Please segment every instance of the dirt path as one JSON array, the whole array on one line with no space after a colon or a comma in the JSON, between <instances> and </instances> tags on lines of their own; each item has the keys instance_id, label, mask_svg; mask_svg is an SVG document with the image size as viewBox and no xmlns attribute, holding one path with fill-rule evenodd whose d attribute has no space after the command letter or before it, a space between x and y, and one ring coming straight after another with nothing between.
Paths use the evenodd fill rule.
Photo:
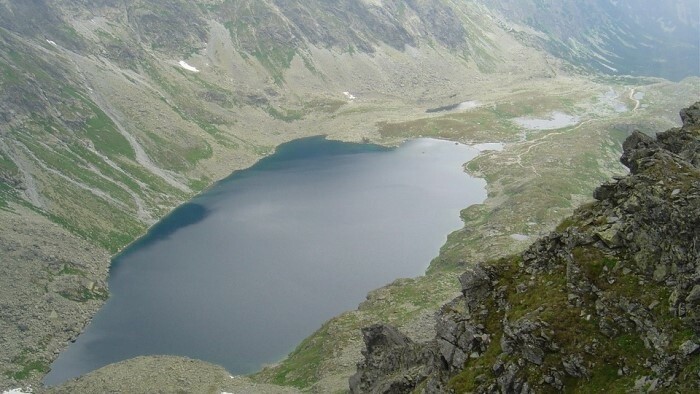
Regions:
<instances>
[{"instance_id":1,"label":"dirt path","mask_svg":"<svg viewBox=\"0 0 700 394\"><path fill-rule=\"evenodd\" d=\"M520 153L515 156L516 160L516 164L523 168L526 168L522 163L522 157L530 153L533 148L537 147L546 143L544 140L554 136L572 132L578 129L584 125L593 121L593 119L589 119L579 123L572 128L566 128L561 131L548 133L545 135L536 139L528 141L524 141L515 145L528 145L527 149ZM540 176L540 175L534 167L535 166L530 166L532 171L535 175Z\"/></svg>"},{"instance_id":2,"label":"dirt path","mask_svg":"<svg viewBox=\"0 0 700 394\"><path fill-rule=\"evenodd\" d=\"M640 101L635 98L636 89L631 87L629 97L630 100L635 102L635 105L632 111L635 112L639 109L641 104Z\"/></svg>"}]
</instances>

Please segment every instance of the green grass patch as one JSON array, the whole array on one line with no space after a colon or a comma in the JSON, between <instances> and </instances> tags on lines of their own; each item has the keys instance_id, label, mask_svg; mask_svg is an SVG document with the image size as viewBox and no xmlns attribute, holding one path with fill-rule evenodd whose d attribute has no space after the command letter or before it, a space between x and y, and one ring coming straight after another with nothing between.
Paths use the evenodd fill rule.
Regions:
<instances>
[{"instance_id":1,"label":"green grass patch","mask_svg":"<svg viewBox=\"0 0 700 394\"><path fill-rule=\"evenodd\" d=\"M53 211L44 213L49 219L70 231L105 248L114 254L144 232L145 226L118 207L112 206L101 199L84 190L75 188L68 185L55 182L45 189L45 197L57 203Z\"/></svg>"},{"instance_id":2,"label":"green grass patch","mask_svg":"<svg viewBox=\"0 0 700 394\"><path fill-rule=\"evenodd\" d=\"M0 81L4 87L5 86L11 84L18 84L25 80L23 77L9 65L0 59Z\"/></svg>"},{"instance_id":3,"label":"green grass patch","mask_svg":"<svg viewBox=\"0 0 700 394\"><path fill-rule=\"evenodd\" d=\"M85 287L80 288L72 291L67 291L69 290L59 292L59 295L69 300L82 303L94 300L99 300L103 301L108 299L109 293L104 289L96 287L92 289L89 289Z\"/></svg>"},{"instance_id":4,"label":"green grass patch","mask_svg":"<svg viewBox=\"0 0 700 394\"><path fill-rule=\"evenodd\" d=\"M19 169L15 163L2 152L0 152L0 181L5 177L13 178L19 176Z\"/></svg>"},{"instance_id":5,"label":"green grass patch","mask_svg":"<svg viewBox=\"0 0 700 394\"><path fill-rule=\"evenodd\" d=\"M194 165L199 161L211 158L213 154L213 151L210 145L205 141L203 141L203 145L193 147L185 151L185 158L190 164Z\"/></svg>"},{"instance_id":6,"label":"green grass patch","mask_svg":"<svg viewBox=\"0 0 700 394\"><path fill-rule=\"evenodd\" d=\"M269 73L274 80L275 84L280 85L284 83L284 70L289 68L296 53L295 49L291 47L273 45L266 49L259 47L252 54Z\"/></svg>"},{"instance_id":7,"label":"green grass patch","mask_svg":"<svg viewBox=\"0 0 700 394\"><path fill-rule=\"evenodd\" d=\"M278 109L272 106L267 106L265 110L269 115L275 119L290 123L294 121L303 119L304 115L304 112L300 110L293 110L282 108Z\"/></svg>"},{"instance_id":8,"label":"green grass patch","mask_svg":"<svg viewBox=\"0 0 700 394\"><path fill-rule=\"evenodd\" d=\"M251 56L255 58L269 74L275 84L280 85L284 84L284 71L290 67L292 61L296 54L296 49L291 42L282 42L269 35L270 25L284 25L284 21L280 20L278 16L269 12L263 5L251 3L244 9L239 10L234 20L229 21L224 24L234 42L242 42L255 43L255 46L240 52L243 57ZM311 71L316 70L310 62L306 62Z\"/></svg>"},{"instance_id":9,"label":"green grass patch","mask_svg":"<svg viewBox=\"0 0 700 394\"><path fill-rule=\"evenodd\" d=\"M47 363L42 361L35 360L28 362L23 366L22 370L12 373L9 376L18 381L23 381L30 377L34 372L42 374L49 372L49 367Z\"/></svg>"},{"instance_id":10,"label":"green grass patch","mask_svg":"<svg viewBox=\"0 0 700 394\"><path fill-rule=\"evenodd\" d=\"M89 104L92 110L94 115L87 121L84 130L89 138L93 141L96 149L108 156L122 155L130 159L135 160L135 152L128 141L117 129L117 127L109 117L94 104Z\"/></svg>"},{"instance_id":11,"label":"green grass patch","mask_svg":"<svg viewBox=\"0 0 700 394\"><path fill-rule=\"evenodd\" d=\"M611 272L614 267L618 264L618 260L603 253L600 249L588 246L584 247L577 247L572 250L572 254L575 260L579 263L586 275L589 281L602 285L604 281L599 278L604 272Z\"/></svg>"},{"instance_id":12,"label":"green grass patch","mask_svg":"<svg viewBox=\"0 0 700 394\"><path fill-rule=\"evenodd\" d=\"M65 264L62 269L62 270L58 272L58 275L69 275L87 277L87 273L83 270L73 267L69 264Z\"/></svg>"},{"instance_id":13,"label":"green grass patch","mask_svg":"<svg viewBox=\"0 0 700 394\"><path fill-rule=\"evenodd\" d=\"M491 342L486 351L479 358L472 360L468 360L463 370L448 381L447 387L456 393L472 393L477 387L476 378L481 375L492 376L491 366L495 363L498 356L502 352L500 344L501 338L500 334L491 338Z\"/></svg>"},{"instance_id":14,"label":"green grass patch","mask_svg":"<svg viewBox=\"0 0 700 394\"><path fill-rule=\"evenodd\" d=\"M318 331L308 338L303 341L289 356L288 360L294 360L294 362L285 362L276 370L271 382L278 385L298 387L300 389L307 388L317 380L316 375L324 354L324 345L329 335L328 330L328 325L326 322Z\"/></svg>"},{"instance_id":15,"label":"green grass patch","mask_svg":"<svg viewBox=\"0 0 700 394\"><path fill-rule=\"evenodd\" d=\"M25 349L19 355L12 359L12 363L19 365L21 369L17 371L6 371L5 375L10 378L14 379L17 381L24 381L34 374L46 374L49 370L49 365L44 361L28 358L31 352Z\"/></svg>"},{"instance_id":16,"label":"green grass patch","mask_svg":"<svg viewBox=\"0 0 700 394\"><path fill-rule=\"evenodd\" d=\"M194 179L189 181L188 185L193 191L198 192L202 191L203 190L211 184L211 179L207 177L204 177L200 179Z\"/></svg>"},{"instance_id":17,"label":"green grass patch","mask_svg":"<svg viewBox=\"0 0 700 394\"><path fill-rule=\"evenodd\" d=\"M0 209L7 210L8 208L8 201L14 198L16 191L11 187L7 184L1 181L0 182Z\"/></svg>"},{"instance_id":18,"label":"green grass patch","mask_svg":"<svg viewBox=\"0 0 700 394\"><path fill-rule=\"evenodd\" d=\"M72 144L67 148L75 155L85 160L96 167L104 175L126 186L131 190L140 194L141 189L138 183L134 181L132 177L127 173L122 172L114 168L108 164L100 157L80 144Z\"/></svg>"},{"instance_id":19,"label":"green grass patch","mask_svg":"<svg viewBox=\"0 0 700 394\"><path fill-rule=\"evenodd\" d=\"M332 114L337 112L341 108L347 104L347 102L342 100L336 100L332 99L324 100L318 99L320 100L314 100L304 103L304 110L311 112L319 112L328 114Z\"/></svg>"},{"instance_id":20,"label":"green grass patch","mask_svg":"<svg viewBox=\"0 0 700 394\"><path fill-rule=\"evenodd\" d=\"M118 163L119 167L123 169L133 177L149 186L154 190L164 193L168 196L173 198L179 201L184 197L184 193L178 189L171 186L165 181L134 162L123 160L119 160Z\"/></svg>"},{"instance_id":21,"label":"green grass patch","mask_svg":"<svg viewBox=\"0 0 700 394\"><path fill-rule=\"evenodd\" d=\"M688 363L679 375L677 380L678 384L677 391L683 393L691 393L697 391L697 380L700 373L700 354L697 354L692 357Z\"/></svg>"},{"instance_id":22,"label":"green grass patch","mask_svg":"<svg viewBox=\"0 0 700 394\"><path fill-rule=\"evenodd\" d=\"M56 152L47 148L43 145L33 142L32 139L24 136L18 136L18 140L21 140L24 144L35 156L49 167L58 171L62 174L71 178L87 186L92 187L106 193L111 197L123 203L128 206L132 206L133 202L131 196L119 185L102 177L81 165L81 158L76 156L69 150L64 150L62 155Z\"/></svg>"}]
</instances>

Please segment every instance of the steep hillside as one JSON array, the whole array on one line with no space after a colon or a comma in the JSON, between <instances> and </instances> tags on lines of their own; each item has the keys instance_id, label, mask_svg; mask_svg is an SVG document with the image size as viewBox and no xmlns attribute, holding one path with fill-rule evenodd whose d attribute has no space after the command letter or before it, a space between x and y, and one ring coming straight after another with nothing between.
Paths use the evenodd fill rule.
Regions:
<instances>
[{"instance_id":1,"label":"steep hillside","mask_svg":"<svg viewBox=\"0 0 700 394\"><path fill-rule=\"evenodd\" d=\"M541 392L550 390L580 392L618 392L661 389L673 392L693 392L700 389L700 182L700 102L680 113L684 126L659 134L655 140L637 131L626 140L621 161L632 174L601 185L594 193L596 201L584 206L562 222L555 232L535 242L522 254L475 265L459 277L463 294L442 307L437 318L435 339L418 344L390 326L377 325L364 329L365 358L350 381L351 392Z\"/></svg>"},{"instance_id":2,"label":"steep hillside","mask_svg":"<svg viewBox=\"0 0 700 394\"><path fill-rule=\"evenodd\" d=\"M492 8L498 9L506 19L501 23L518 22L508 27L516 31L519 39L545 49L556 56L561 57L582 68L610 74L621 74L659 76L673 80L679 80L690 75L697 75L700 69L700 57L696 56L700 49L700 6L694 0L652 0L636 1L620 0L616 1L600 0L576 1L484 1Z\"/></svg>"}]
</instances>

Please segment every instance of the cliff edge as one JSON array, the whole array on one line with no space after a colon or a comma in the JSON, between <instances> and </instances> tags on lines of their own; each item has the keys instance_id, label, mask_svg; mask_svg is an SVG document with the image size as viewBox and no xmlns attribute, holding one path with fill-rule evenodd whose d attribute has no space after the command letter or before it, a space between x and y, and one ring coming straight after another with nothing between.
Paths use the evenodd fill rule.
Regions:
<instances>
[{"instance_id":1,"label":"cliff edge","mask_svg":"<svg viewBox=\"0 0 700 394\"><path fill-rule=\"evenodd\" d=\"M427 343L415 343L391 326L377 325L363 329L365 345L364 356L349 384L352 393L457 392L497 393L522 393L560 391L587 392L610 391L643 391L694 392L700 390L700 102L680 112L684 126L658 134L655 139L636 131L625 141L621 162L630 169L630 174L599 186L594 193L595 202L581 207L551 234L535 242L522 254L499 260L476 264L461 276L462 295L442 307L436 318L436 337Z\"/></svg>"}]
</instances>

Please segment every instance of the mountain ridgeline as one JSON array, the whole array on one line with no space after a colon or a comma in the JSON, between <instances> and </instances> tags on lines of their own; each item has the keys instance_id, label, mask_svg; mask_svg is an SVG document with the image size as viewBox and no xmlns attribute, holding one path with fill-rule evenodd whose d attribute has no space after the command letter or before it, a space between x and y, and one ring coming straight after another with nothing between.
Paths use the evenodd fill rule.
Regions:
<instances>
[{"instance_id":1,"label":"mountain ridgeline","mask_svg":"<svg viewBox=\"0 0 700 394\"><path fill-rule=\"evenodd\" d=\"M208 0L188 1L46 0L18 1L4 0L1 4L0 25L8 31L40 40L48 39L68 49L107 57L134 69L154 51L171 56L187 57L205 49L210 38L212 21L224 25L232 37L234 49L257 60L272 74L284 72L295 55L302 57L309 68L315 68L312 48L331 48L351 52L374 53L381 44L403 51L408 47L435 45L446 48L486 66L491 59L488 52L498 50L485 36L490 28L477 15L481 13L494 15L500 24L525 43L541 48L584 68L620 74L658 76L677 79L698 73L698 60L700 12L694 0L636 1L591 0L587 1L450 1L400 0L335 2L325 0L295 1ZM86 22L99 26L86 26Z\"/></svg>"},{"instance_id":2,"label":"mountain ridgeline","mask_svg":"<svg viewBox=\"0 0 700 394\"><path fill-rule=\"evenodd\" d=\"M528 393L554 391L591 392L667 391L674 392L698 392L700 382L700 102L681 112L683 127L658 134L656 140L636 131L626 140L621 161L632 173L600 186L594 193L596 201L584 206L562 222L555 232L537 241L520 255L474 265L459 277L463 294L441 308L436 321L436 338L426 343L414 342L391 326L377 325L363 329L366 351L355 375L349 380L352 393L453 392L501 393Z\"/></svg>"}]
</instances>

